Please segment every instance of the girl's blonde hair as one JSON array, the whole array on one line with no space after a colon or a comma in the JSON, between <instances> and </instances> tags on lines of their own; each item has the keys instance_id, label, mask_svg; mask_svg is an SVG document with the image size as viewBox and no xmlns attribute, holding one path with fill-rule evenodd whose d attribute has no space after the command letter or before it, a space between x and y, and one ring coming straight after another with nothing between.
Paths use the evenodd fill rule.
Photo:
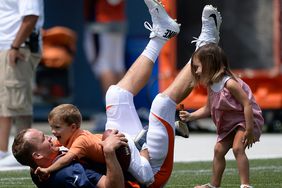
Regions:
<instances>
[{"instance_id":1,"label":"girl's blonde hair","mask_svg":"<svg viewBox=\"0 0 282 188\"><path fill-rule=\"evenodd\" d=\"M236 80L235 76L230 69L227 58L224 51L218 45L211 43L203 46L199 48L193 53L191 61L191 69L195 84L199 84L200 83L207 86L217 82L221 80L224 75L228 75ZM193 63L196 57L200 62L202 66L202 73L199 77L196 73L196 68Z\"/></svg>"},{"instance_id":2,"label":"girl's blonde hair","mask_svg":"<svg viewBox=\"0 0 282 188\"><path fill-rule=\"evenodd\" d=\"M62 104L52 109L48 116L48 121L50 122L57 121L62 123L66 123L68 125L75 124L79 127L80 127L82 120L82 116L78 108L75 106L71 104Z\"/></svg>"}]
</instances>

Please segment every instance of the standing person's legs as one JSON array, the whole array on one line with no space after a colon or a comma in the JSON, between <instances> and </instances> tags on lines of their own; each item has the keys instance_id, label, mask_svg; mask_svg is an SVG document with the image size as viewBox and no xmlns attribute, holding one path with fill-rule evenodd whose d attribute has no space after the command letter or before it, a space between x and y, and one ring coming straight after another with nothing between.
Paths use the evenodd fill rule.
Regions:
<instances>
[{"instance_id":1,"label":"standing person's legs","mask_svg":"<svg viewBox=\"0 0 282 188\"><path fill-rule=\"evenodd\" d=\"M126 39L125 32L123 31L119 32L116 32L112 33L113 49L114 49L113 53L115 58L112 64L112 69L116 76L117 82L120 81L125 73L126 66L125 65L125 47Z\"/></svg>"},{"instance_id":2,"label":"standing person's legs","mask_svg":"<svg viewBox=\"0 0 282 188\"><path fill-rule=\"evenodd\" d=\"M16 127L16 134L17 134L21 131L25 129L31 128L32 122L33 122L32 117L31 115L21 115L23 116L18 116L14 118L14 123Z\"/></svg>"},{"instance_id":3,"label":"standing person's legs","mask_svg":"<svg viewBox=\"0 0 282 188\"><path fill-rule=\"evenodd\" d=\"M212 185L216 187L220 187L222 176L226 166L226 162L225 157L226 154L232 146L232 138L233 136L229 137L231 138L227 138L219 142L217 142L214 148L214 154L212 171L211 184Z\"/></svg>"},{"instance_id":4,"label":"standing person's legs","mask_svg":"<svg viewBox=\"0 0 282 188\"><path fill-rule=\"evenodd\" d=\"M21 48L21 53L25 54L25 59L17 63L15 67L12 67L9 62L8 51L1 53L1 65L0 69L2 73L0 77L0 91L1 107L0 111L1 135L1 139L6 140L2 146L3 148L8 147L8 140L13 120L16 120L16 126L17 133L23 129L31 127L32 119L32 84L35 71L41 57L41 54L30 53L30 50L25 48Z\"/></svg>"},{"instance_id":5,"label":"standing person's legs","mask_svg":"<svg viewBox=\"0 0 282 188\"><path fill-rule=\"evenodd\" d=\"M89 34L89 31L85 31L85 39L84 43L85 47L85 51L92 70L94 74L100 82L101 92L102 96L105 97L107 91L110 86L119 83L117 82L121 79L125 72L125 38L124 31L112 31L108 29L104 29L106 30L97 34ZM95 125L93 129L94 132L98 131L102 131L105 129L106 117L106 113L98 113L93 116ZM107 25L112 23L104 23L104 26L107 27Z\"/></svg>"},{"instance_id":6,"label":"standing person's legs","mask_svg":"<svg viewBox=\"0 0 282 188\"><path fill-rule=\"evenodd\" d=\"M15 121L16 134L18 134L21 130L26 129L31 127L32 121L32 116L18 116L18 117L11 118L13 117L0 117L0 140L1 138L0 145L0 159L8 155L8 154L9 136L11 131L13 120L15 120L14 123Z\"/></svg>"},{"instance_id":7,"label":"standing person's legs","mask_svg":"<svg viewBox=\"0 0 282 188\"><path fill-rule=\"evenodd\" d=\"M12 121L10 117L0 117L0 160L8 155L8 151L9 137L12 124Z\"/></svg>"},{"instance_id":8,"label":"standing person's legs","mask_svg":"<svg viewBox=\"0 0 282 188\"><path fill-rule=\"evenodd\" d=\"M104 96L106 92L110 85L116 84L121 78L123 75L125 70L124 53L124 37L122 33L105 32L99 34L99 42L100 48L97 60L98 61L94 63L95 68L95 72L99 79L100 80L103 93Z\"/></svg>"},{"instance_id":9,"label":"standing person's legs","mask_svg":"<svg viewBox=\"0 0 282 188\"><path fill-rule=\"evenodd\" d=\"M245 151L245 147L243 142L242 141L244 137L245 133L245 130L242 128L238 128L234 137L232 148L237 164L238 169L240 178L241 184L248 185L250 184L249 171L249 161Z\"/></svg>"},{"instance_id":10,"label":"standing person's legs","mask_svg":"<svg viewBox=\"0 0 282 188\"><path fill-rule=\"evenodd\" d=\"M1 102L0 105L1 106L0 109L0 160L8 155L8 147L10 130L11 130L12 121L11 117L6 117L8 116L4 114L3 110L3 105L4 101L3 101L5 94L5 88L4 84L5 78L4 74L5 72L5 64L7 60L8 56L8 52L6 51L1 51L0 54L0 97Z\"/></svg>"}]
</instances>

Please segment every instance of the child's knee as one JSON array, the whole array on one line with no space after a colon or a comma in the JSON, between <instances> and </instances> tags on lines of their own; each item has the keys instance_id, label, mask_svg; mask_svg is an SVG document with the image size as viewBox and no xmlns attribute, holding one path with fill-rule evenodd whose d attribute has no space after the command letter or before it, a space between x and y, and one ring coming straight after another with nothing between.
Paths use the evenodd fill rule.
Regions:
<instances>
[{"instance_id":1,"label":"child's knee","mask_svg":"<svg viewBox=\"0 0 282 188\"><path fill-rule=\"evenodd\" d=\"M238 146L233 146L232 150L235 157L236 157L240 155L245 155L245 148L241 146L242 147Z\"/></svg>"},{"instance_id":2,"label":"child's knee","mask_svg":"<svg viewBox=\"0 0 282 188\"><path fill-rule=\"evenodd\" d=\"M214 148L214 156L216 157L220 157L220 158L225 156L229 149L227 146L226 148L224 147L220 144L216 144Z\"/></svg>"}]
</instances>

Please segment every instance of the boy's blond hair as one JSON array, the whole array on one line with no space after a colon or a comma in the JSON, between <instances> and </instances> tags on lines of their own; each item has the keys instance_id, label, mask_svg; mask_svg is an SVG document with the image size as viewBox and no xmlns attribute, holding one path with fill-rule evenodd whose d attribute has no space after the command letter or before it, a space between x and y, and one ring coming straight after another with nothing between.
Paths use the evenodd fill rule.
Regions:
<instances>
[{"instance_id":1,"label":"boy's blond hair","mask_svg":"<svg viewBox=\"0 0 282 188\"><path fill-rule=\"evenodd\" d=\"M48 119L49 123L52 122L56 121L62 123L62 122L67 124L68 125L75 124L79 127L80 127L82 120L82 116L79 110L75 105L69 104L61 104L52 109L48 116Z\"/></svg>"}]
</instances>

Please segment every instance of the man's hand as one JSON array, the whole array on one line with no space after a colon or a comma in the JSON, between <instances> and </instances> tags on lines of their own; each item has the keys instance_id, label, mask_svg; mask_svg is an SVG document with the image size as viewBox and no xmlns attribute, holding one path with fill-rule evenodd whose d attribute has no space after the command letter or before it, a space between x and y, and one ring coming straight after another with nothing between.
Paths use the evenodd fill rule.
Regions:
<instances>
[{"instance_id":1,"label":"man's hand","mask_svg":"<svg viewBox=\"0 0 282 188\"><path fill-rule=\"evenodd\" d=\"M102 188L109 187L116 187L123 188L124 186L124 178L121 165L119 161L118 160L118 155L116 151L120 148L123 147L128 147L127 140L124 135L120 133L116 130L106 130L103 135L102 140L100 144L103 148L107 169L107 171L106 175L102 177L100 181L98 182L97 187L104 187Z\"/></svg>"},{"instance_id":2,"label":"man's hand","mask_svg":"<svg viewBox=\"0 0 282 188\"><path fill-rule=\"evenodd\" d=\"M127 142L129 141L126 139L124 134L118 132L118 130L112 130L112 131L108 133L108 135L100 144L103 148L104 152L110 152L108 153L115 152L115 150L122 146L128 146Z\"/></svg>"},{"instance_id":3,"label":"man's hand","mask_svg":"<svg viewBox=\"0 0 282 188\"><path fill-rule=\"evenodd\" d=\"M23 61L25 57L24 54L23 54L18 50L14 49L10 49L9 52L9 61L11 65L11 66L15 67L13 66L17 66L16 65L19 60Z\"/></svg>"}]
</instances>

